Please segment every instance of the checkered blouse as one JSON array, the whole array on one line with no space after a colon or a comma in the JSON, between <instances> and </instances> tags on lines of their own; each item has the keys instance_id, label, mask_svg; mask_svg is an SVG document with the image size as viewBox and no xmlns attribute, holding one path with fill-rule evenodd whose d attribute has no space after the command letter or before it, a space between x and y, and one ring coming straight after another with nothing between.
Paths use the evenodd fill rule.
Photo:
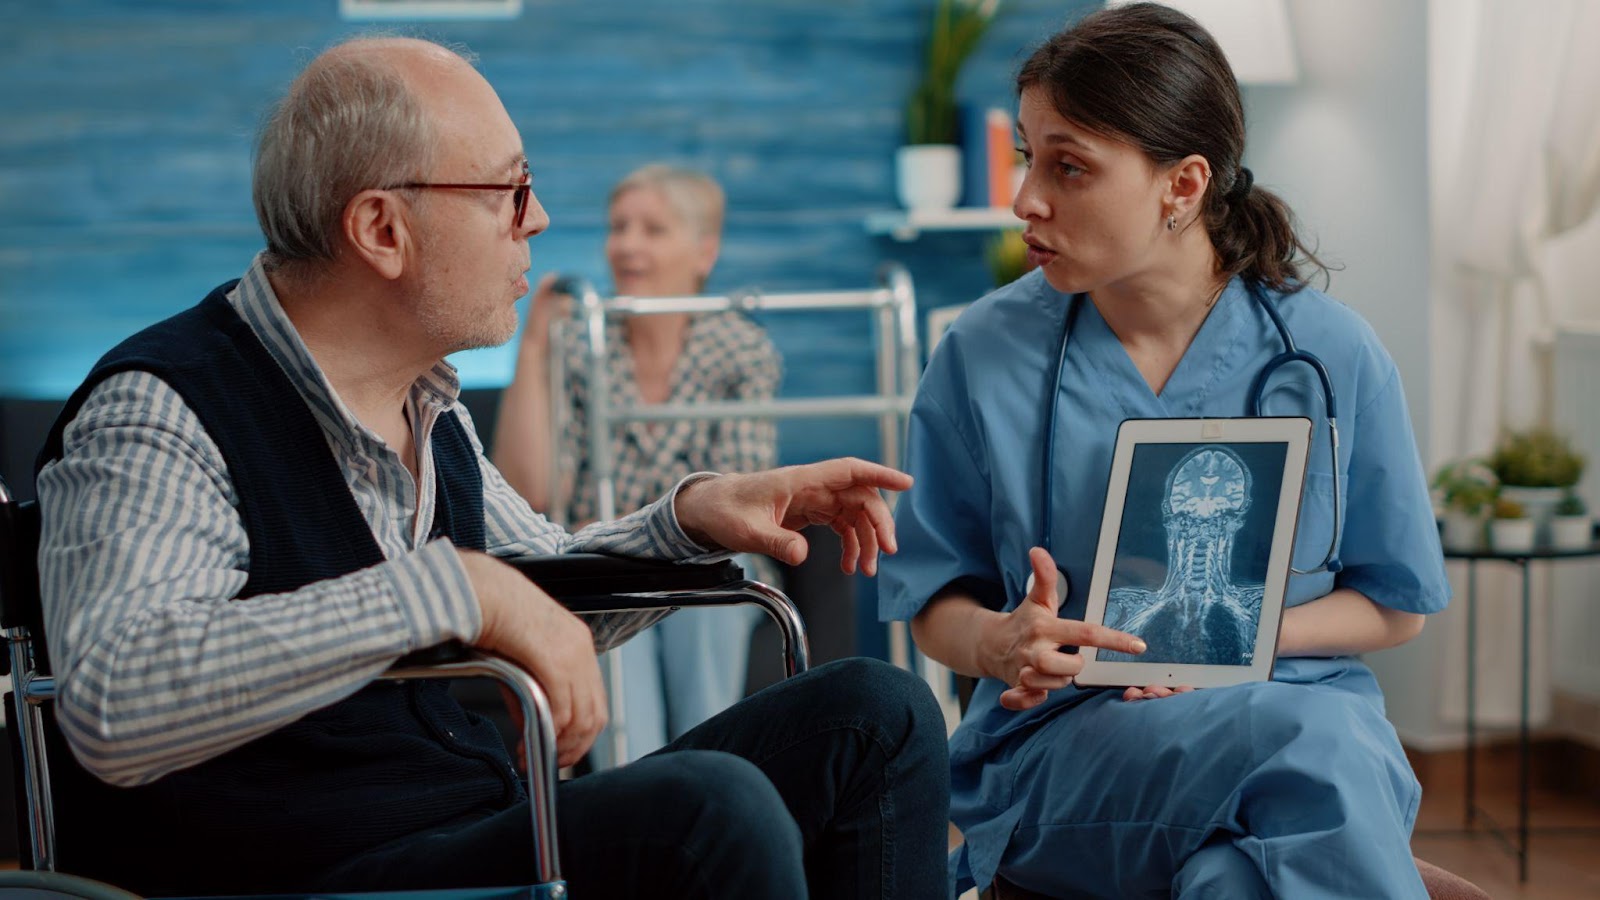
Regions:
<instances>
[{"instance_id":1,"label":"checkered blouse","mask_svg":"<svg viewBox=\"0 0 1600 900\"><path fill-rule=\"evenodd\" d=\"M618 515L644 507L694 471L749 472L773 467L776 457L776 426L771 420L729 419L655 423L633 422L617 426L614 469ZM681 404L711 401L756 401L774 398L781 378L781 357L762 328L738 312L721 312L694 316L673 373L668 403ZM564 521L571 523L589 522L598 518L596 482L586 451L588 386L580 330L571 327L565 339L568 396L571 400L561 446L563 472L573 473L573 490ZM614 321L607 324L607 347L614 349L610 357L610 401L614 408L635 406L641 403L623 323Z\"/></svg>"}]
</instances>

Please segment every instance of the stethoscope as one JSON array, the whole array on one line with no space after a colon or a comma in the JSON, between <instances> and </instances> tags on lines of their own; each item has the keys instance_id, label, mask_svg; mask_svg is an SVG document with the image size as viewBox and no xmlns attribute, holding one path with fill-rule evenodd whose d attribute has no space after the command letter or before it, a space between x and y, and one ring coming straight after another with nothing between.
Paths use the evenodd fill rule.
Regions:
<instances>
[{"instance_id":1,"label":"stethoscope","mask_svg":"<svg viewBox=\"0 0 1600 900\"><path fill-rule=\"evenodd\" d=\"M1333 487L1333 528L1327 550L1321 562L1311 569L1289 568L1293 575L1307 575L1325 572L1332 574L1342 571L1342 563L1337 559L1340 542L1342 485L1339 472L1338 451L1339 445L1335 392L1325 365L1315 354L1298 349L1283 318L1257 282L1246 281L1250 293L1271 320L1283 343L1284 351L1266 362L1253 380L1249 416L1260 417L1267 381L1277 370L1290 363L1301 362L1310 367L1318 377L1325 397ZM1052 552L1053 510L1053 459L1060 391L1066 363L1069 341L1086 294L1077 294L1071 299L1063 327L1053 381L1046 395L1046 426L1042 464L1043 503L1040 546L1048 552ZM1065 570L1060 570L1056 590L1059 602L1064 605L1068 590ZM1024 591L1031 594L1035 577L1030 573Z\"/></svg>"}]
</instances>

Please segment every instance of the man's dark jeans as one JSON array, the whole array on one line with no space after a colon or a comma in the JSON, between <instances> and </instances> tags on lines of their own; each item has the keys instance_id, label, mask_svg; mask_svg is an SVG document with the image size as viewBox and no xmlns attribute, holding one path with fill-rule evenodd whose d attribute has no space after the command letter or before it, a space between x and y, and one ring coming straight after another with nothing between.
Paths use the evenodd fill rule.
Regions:
<instances>
[{"instance_id":1,"label":"man's dark jeans","mask_svg":"<svg viewBox=\"0 0 1600 900\"><path fill-rule=\"evenodd\" d=\"M699 726L663 750L626 766L565 782L559 787L559 843L563 872L576 900L615 898L945 898L949 773L942 713L925 685L915 676L875 660L853 659L830 663L762 691ZM524 804L448 825L377 848L319 879L322 890L411 889L530 884L530 818Z\"/></svg>"}]
</instances>

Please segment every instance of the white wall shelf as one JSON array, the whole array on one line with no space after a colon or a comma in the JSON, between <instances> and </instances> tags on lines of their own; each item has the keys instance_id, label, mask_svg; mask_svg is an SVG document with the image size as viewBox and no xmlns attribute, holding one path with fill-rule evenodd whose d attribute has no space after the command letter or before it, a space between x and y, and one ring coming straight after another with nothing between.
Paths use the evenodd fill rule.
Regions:
<instances>
[{"instance_id":1,"label":"white wall shelf","mask_svg":"<svg viewBox=\"0 0 1600 900\"><path fill-rule=\"evenodd\" d=\"M911 211L899 210L875 212L866 216L865 227L868 233L876 235L887 235L898 241L913 241L924 231L981 231L1023 227L1024 223L1006 207L983 208L973 207L959 207L953 209L930 211Z\"/></svg>"}]
</instances>

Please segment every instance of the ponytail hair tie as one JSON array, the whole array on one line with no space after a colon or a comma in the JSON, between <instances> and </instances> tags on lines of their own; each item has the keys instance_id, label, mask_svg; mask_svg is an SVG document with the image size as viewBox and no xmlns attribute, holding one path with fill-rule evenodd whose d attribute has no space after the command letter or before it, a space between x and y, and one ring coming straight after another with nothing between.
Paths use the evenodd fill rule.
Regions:
<instances>
[{"instance_id":1,"label":"ponytail hair tie","mask_svg":"<svg viewBox=\"0 0 1600 900\"><path fill-rule=\"evenodd\" d=\"M1253 185L1253 174L1249 168L1241 166L1238 174L1232 187L1225 198L1231 201L1237 201L1247 197Z\"/></svg>"}]
</instances>

